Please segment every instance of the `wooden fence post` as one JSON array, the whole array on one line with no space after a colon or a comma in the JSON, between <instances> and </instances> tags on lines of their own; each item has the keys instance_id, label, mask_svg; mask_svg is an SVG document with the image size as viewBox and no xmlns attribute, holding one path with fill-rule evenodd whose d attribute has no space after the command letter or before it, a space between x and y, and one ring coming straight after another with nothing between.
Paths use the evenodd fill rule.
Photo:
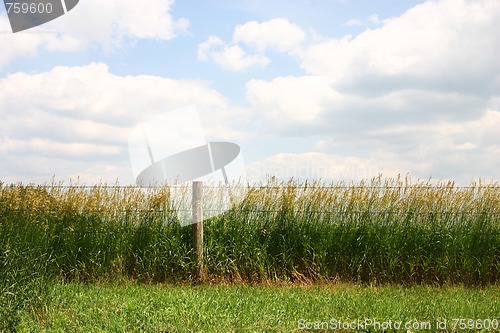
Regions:
<instances>
[{"instance_id":1,"label":"wooden fence post","mask_svg":"<svg viewBox=\"0 0 500 333\"><path fill-rule=\"evenodd\" d=\"M194 181L192 189L192 216L193 246L195 256L196 272L196 279L202 280L204 275L203 258L203 182L199 181Z\"/></svg>"}]
</instances>

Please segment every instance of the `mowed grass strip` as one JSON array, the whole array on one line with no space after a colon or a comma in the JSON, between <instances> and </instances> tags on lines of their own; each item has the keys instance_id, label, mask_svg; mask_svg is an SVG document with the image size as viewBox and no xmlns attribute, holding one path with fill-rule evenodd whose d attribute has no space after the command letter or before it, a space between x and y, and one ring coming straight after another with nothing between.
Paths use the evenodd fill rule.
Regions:
<instances>
[{"instance_id":1,"label":"mowed grass strip","mask_svg":"<svg viewBox=\"0 0 500 333\"><path fill-rule=\"evenodd\" d=\"M299 286L202 285L192 286L122 284L118 285L104 285L71 283L56 285L51 302L47 304L45 311L34 317L24 315L17 331L72 332L283 332L301 331L300 328L315 322L329 322L334 319L346 322L369 319L380 321L427 322L434 326L436 321L448 320L449 329L454 318L481 320L500 320L500 288L495 286L485 288L439 287L366 286L342 284Z\"/></svg>"}]
</instances>

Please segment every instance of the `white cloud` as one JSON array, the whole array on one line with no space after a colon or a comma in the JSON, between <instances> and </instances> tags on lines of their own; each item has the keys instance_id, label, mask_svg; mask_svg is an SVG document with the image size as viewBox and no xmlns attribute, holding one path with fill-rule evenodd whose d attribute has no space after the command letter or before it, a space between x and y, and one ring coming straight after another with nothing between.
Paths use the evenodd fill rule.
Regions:
<instances>
[{"instance_id":1,"label":"white cloud","mask_svg":"<svg viewBox=\"0 0 500 333\"><path fill-rule=\"evenodd\" d=\"M441 180L453 180L462 185L467 185L474 179L497 180L500 167L500 133L498 129L500 125L500 112L490 110L480 119L454 124L442 123L431 125L409 126L399 126L387 129L368 138L343 137L332 134L332 140L320 140L315 146L316 152L298 153L282 153L273 155L250 164L247 168L247 173L252 182L265 181L267 175L273 175L283 180L293 178L301 181L321 178L326 181L355 180L367 179L381 174L387 178L408 173L415 178ZM365 156L357 156L353 151L342 154L342 146L357 146L369 151ZM390 143L390 139L404 141Z\"/></svg>"},{"instance_id":2,"label":"white cloud","mask_svg":"<svg viewBox=\"0 0 500 333\"><path fill-rule=\"evenodd\" d=\"M327 105L332 103L340 95L331 88L329 79L324 77L314 76L308 76L296 77L290 76L288 77L278 77L270 82L259 80L251 80L246 84L247 93L246 97L252 107L269 121L274 128L286 127L291 124L297 124L297 126L302 126L306 125L310 122L318 119L327 109Z\"/></svg>"},{"instance_id":3,"label":"white cloud","mask_svg":"<svg viewBox=\"0 0 500 333\"><path fill-rule=\"evenodd\" d=\"M500 63L496 55L500 50L500 41L494 33L500 29L500 3L496 1L443 0L426 2L409 10L401 16L384 21L380 28L373 30L367 30L353 38L333 39L309 46L303 59L302 66L309 74L328 76L335 79L337 88L361 91L372 89L384 90L423 87L430 89L450 89L461 91L490 91L499 87L491 86L500 69Z\"/></svg>"},{"instance_id":4,"label":"white cloud","mask_svg":"<svg viewBox=\"0 0 500 333\"><path fill-rule=\"evenodd\" d=\"M443 0L428 2L414 7L399 17L383 21L383 25L379 29L365 31L356 36L317 42L311 44L301 58L302 66L309 75L290 77L279 77L269 81L250 80L247 85L247 98L250 104L267 119L270 127L281 130L295 131L307 121L309 133L341 129L338 124L353 127L356 133L380 127L384 128L400 124L442 122L456 122L480 118L490 104L500 105L494 97L500 89L500 63L496 56L500 51L500 39L496 38L496 31L500 30L500 3L495 1L457 1Z\"/></svg>"},{"instance_id":5,"label":"white cloud","mask_svg":"<svg viewBox=\"0 0 500 333\"><path fill-rule=\"evenodd\" d=\"M4 175L33 175L45 181L53 173L61 177L81 175L90 178L125 179L129 172L125 143L128 129L140 119L170 109L190 104L219 112L206 117L210 125L209 135L227 138L236 137L249 139L264 126L267 134L319 138L309 147L313 152L271 155L249 166L249 174L280 173L283 177L364 178L380 173L389 176L408 172L417 177L452 178L466 184L473 177L497 178L500 167L500 112L500 63L498 59L500 40L495 36L500 29L500 5L498 1L441 0L426 2L395 18L378 22L379 28L365 31L353 37L307 39L299 27L281 18L260 23L248 22L235 28L231 42L212 36L198 46L198 60L213 62L229 70L238 71L270 64L269 50L287 53L299 60L306 75L280 76L270 80L249 80L246 86L246 97L253 114L249 117L247 108L236 108L223 96L203 82L191 80L174 80L152 76L135 76L121 77L111 74L103 63L71 68L61 67L36 75L17 73L0 80L0 152L0 167ZM169 2L161 2L162 8L167 8L163 21L150 15L149 19L171 28L157 31L155 25L140 25L141 16L129 22L120 18L131 14L127 12L86 32L84 26L69 28L71 14L53 22L58 25L68 25L68 33L56 35L26 35L0 53L0 67L19 55L36 55L37 49L66 50L81 48L93 43L115 45L138 38L170 39L175 35L176 24L168 14ZM233 121L252 120L246 127L255 132L241 134L223 123L229 118ZM95 6L97 0L87 0ZM0 41L6 45L13 41Z\"/></svg>"},{"instance_id":6,"label":"white cloud","mask_svg":"<svg viewBox=\"0 0 500 333\"><path fill-rule=\"evenodd\" d=\"M170 15L170 9L174 0L149 0L147 5L131 0L112 1L86 0L80 2L74 9L59 18L27 32L13 34L7 33L0 34L0 69L14 60L34 56L41 50L70 52L84 49L92 45L98 45L108 51L139 39L146 39L169 40L188 28L189 22L183 18L176 20ZM6 32L11 31L7 17L3 15L0 19L0 31ZM31 33L34 31L40 31L40 33Z\"/></svg>"},{"instance_id":7,"label":"white cloud","mask_svg":"<svg viewBox=\"0 0 500 333\"><path fill-rule=\"evenodd\" d=\"M247 175L251 183L265 182L268 176L274 176L281 180L288 180L292 178L298 181L302 181L314 179L321 179L325 181L339 181L347 179L360 180L376 176L383 171L377 160L350 156L344 156L313 152L296 154L286 153L277 154L251 164L247 166Z\"/></svg>"},{"instance_id":8,"label":"white cloud","mask_svg":"<svg viewBox=\"0 0 500 333\"><path fill-rule=\"evenodd\" d=\"M302 154L270 157L256 164L261 170L275 163L284 167L296 165L295 170L308 170L313 160L329 168L336 163L348 170L351 165L377 165L378 171L388 175L410 172L417 177L452 178L466 184L474 177L497 178L500 169L499 122L500 61L496 55L500 53L500 40L495 35L500 29L500 3L496 1L461 1L442 0L426 2L409 10L401 16L380 22L380 28L365 31L354 37L350 36L313 41L306 47L305 52L296 54L307 75L279 77L269 81L252 80L247 83L247 100L254 110L265 119L263 123L268 132L276 132L286 136L323 136L310 148L326 155L312 155Z\"/></svg>"},{"instance_id":9,"label":"white cloud","mask_svg":"<svg viewBox=\"0 0 500 333\"><path fill-rule=\"evenodd\" d=\"M344 24L349 27L358 26L362 26L362 21L360 19L356 19L352 18L354 19L350 19Z\"/></svg>"},{"instance_id":10,"label":"white cloud","mask_svg":"<svg viewBox=\"0 0 500 333\"><path fill-rule=\"evenodd\" d=\"M234 29L232 43L227 43L216 36L211 36L204 42L198 45L198 60L203 61L211 60L225 69L233 71L240 71L254 66L265 67L270 63L270 59L264 54L267 49L272 49L281 52L287 52L291 54L300 53L301 45L305 38L305 33L301 28L285 19L277 18L261 23L254 21L250 21L238 26ZM250 49L253 53L249 54L244 49Z\"/></svg>"},{"instance_id":11,"label":"white cloud","mask_svg":"<svg viewBox=\"0 0 500 333\"><path fill-rule=\"evenodd\" d=\"M233 43L242 43L253 48L262 54L267 49L273 49L282 52L292 52L300 47L305 39L306 34L299 26L283 18L276 18L259 24L257 21L250 21L236 27L233 33Z\"/></svg>"},{"instance_id":12,"label":"white cloud","mask_svg":"<svg viewBox=\"0 0 500 333\"><path fill-rule=\"evenodd\" d=\"M372 14L364 21L358 18L353 18L346 21L345 26L350 27L374 26L381 24L381 21L378 15L379 14L373 13L375 14Z\"/></svg>"},{"instance_id":13,"label":"white cloud","mask_svg":"<svg viewBox=\"0 0 500 333\"><path fill-rule=\"evenodd\" d=\"M436 178L457 179L464 185L474 178L498 179L498 171L500 167L500 133L498 129L500 122L500 111L488 110L483 116L477 119L459 123L441 123L418 126L407 126L386 130L396 136L405 136L413 139L413 144L386 150L385 154L390 158L401 160L410 161L415 164L420 161L426 161L427 168L416 169L411 170L423 177L430 176Z\"/></svg>"},{"instance_id":14,"label":"white cloud","mask_svg":"<svg viewBox=\"0 0 500 333\"><path fill-rule=\"evenodd\" d=\"M0 16L0 31L2 32L0 35L0 68L2 68L9 64L13 60L21 58L31 58L36 56L38 48L51 42L54 43L60 40L55 34L12 34L7 32L11 31L10 25L6 16Z\"/></svg>"},{"instance_id":15,"label":"white cloud","mask_svg":"<svg viewBox=\"0 0 500 333\"><path fill-rule=\"evenodd\" d=\"M215 36L210 36L205 42L201 43L198 47L198 51L197 56L198 56L198 60L202 61L206 61L209 60L210 53L211 53L214 48L224 47L224 43L219 37Z\"/></svg>"},{"instance_id":16,"label":"white cloud","mask_svg":"<svg viewBox=\"0 0 500 333\"><path fill-rule=\"evenodd\" d=\"M380 23L380 20L378 14L375 13L369 16L371 17L368 18L368 22L372 24L376 25Z\"/></svg>"},{"instance_id":17,"label":"white cloud","mask_svg":"<svg viewBox=\"0 0 500 333\"><path fill-rule=\"evenodd\" d=\"M3 154L10 154L14 155L25 154L33 154L42 155L47 157L51 156L55 157L60 156L64 156L68 157L75 156L82 158L88 156L108 156L117 155L121 152L118 146L114 146L102 144L74 143L59 142L43 138L38 138L23 140L11 139L7 138L6 140L0 143L0 152Z\"/></svg>"},{"instance_id":18,"label":"white cloud","mask_svg":"<svg viewBox=\"0 0 500 333\"><path fill-rule=\"evenodd\" d=\"M54 22L52 27L65 34L76 37L84 43L97 43L108 46L120 45L124 39L140 39L145 38L149 39L168 40L174 38L178 32L187 28L188 23L186 19L175 20L170 14L170 9L175 0L158 0L148 1L147 5L131 0L111 1L87 0L81 2L70 12Z\"/></svg>"},{"instance_id":19,"label":"white cloud","mask_svg":"<svg viewBox=\"0 0 500 333\"><path fill-rule=\"evenodd\" d=\"M145 75L121 77L110 73L106 65L93 63L85 66L73 67L57 67L47 72L36 74L16 73L0 79L0 167L2 181L49 181L54 174L63 181L81 175L81 180L91 182L97 179L127 181L132 179L127 146L129 132L137 123L179 107L196 104L205 126L210 126L210 118L219 119L226 118L225 122L218 122L219 129L227 131L219 136L227 136L231 134L225 125L234 120L229 114L238 119L245 111L230 106L226 98L208 86L205 82L194 80L179 80ZM108 170L118 170L116 175Z\"/></svg>"},{"instance_id":20,"label":"white cloud","mask_svg":"<svg viewBox=\"0 0 500 333\"><path fill-rule=\"evenodd\" d=\"M258 66L265 67L269 62L269 58L259 54L248 55L240 46L236 45L228 46L219 38L215 36L210 36L207 40L199 45L198 50L198 59L201 61L211 60L225 69L233 71L238 71L246 69L253 66Z\"/></svg>"},{"instance_id":21,"label":"white cloud","mask_svg":"<svg viewBox=\"0 0 500 333\"><path fill-rule=\"evenodd\" d=\"M478 118L485 112L489 102L483 98L472 95L463 95L455 93L423 90L396 90L380 96L366 96L355 94L344 93L335 89L332 78L317 76L290 76L276 78L271 81L251 80L246 85L246 98L251 107L266 120L265 124L269 131L276 131L290 135L313 135L332 132L363 136L380 129L387 128L403 124L425 124L437 122L448 122L455 123Z\"/></svg>"},{"instance_id":22,"label":"white cloud","mask_svg":"<svg viewBox=\"0 0 500 333\"><path fill-rule=\"evenodd\" d=\"M328 78L313 76L298 77L281 77L269 82L253 80L247 84L247 98L253 109L263 117L267 131L287 136L318 136L322 137L309 149L333 156L331 160L305 155L294 162L284 162L278 159L269 159L258 162L254 167L284 174L284 169L293 172L300 171L303 178L308 169L311 177L334 179L336 174L346 175L350 173L373 176L377 171L387 176L410 172L415 177L426 178L431 177L457 180L464 184L477 177L496 178L500 167L500 112L488 108L488 100L477 96L436 91L414 90L395 91L381 96L370 97L341 93L335 90ZM352 169L349 161L354 161L361 169ZM332 166L339 162L338 169ZM309 157L318 159L314 163ZM336 156L344 156L338 161Z\"/></svg>"}]
</instances>

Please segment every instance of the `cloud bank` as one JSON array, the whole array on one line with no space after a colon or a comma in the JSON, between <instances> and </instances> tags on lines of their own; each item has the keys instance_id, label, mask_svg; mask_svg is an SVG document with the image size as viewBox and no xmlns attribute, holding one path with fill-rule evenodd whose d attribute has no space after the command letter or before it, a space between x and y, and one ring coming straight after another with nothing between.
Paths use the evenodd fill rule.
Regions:
<instances>
[{"instance_id":1,"label":"cloud bank","mask_svg":"<svg viewBox=\"0 0 500 333\"><path fill-rule=\"evenodd\" d=\"M129 131L138 123L176 108L192 104L203 110L215 110L226 113L228 107L226 98L209 87L205 82L194 80L177 80L153 76L118 76L110 73L106 64L93 63L85 66L73 67L56 67L50 71L37 74L15 73L0 80L0 116L2 120L0 127L0 169L2 173L2 181L15 181L22 179L37 182L47 181L53 176L63 180L80 178L88 182L97 182L101 179L111 181L118 179L125 182L132 181L127 146Z\"/></svg>"},{"instance_id":2,"label":"cloud bank","mask_svg":"<svg viewBox=\"0 0 500 333\"><path fill-rule=\"evenodd\" d=\"M146 75L118 76L111 73L105 64L97 63L73 67L58 67L42 73L14 73L0 79L0 155L0 167L8 182L20 179L47 180L47 175L76 178L80 176L91 182L100 179L126 179L131 176L125 146L129 129L143 118L182 106L194 104L205 111L209 135L239 139L247 147L259 151L290 138L304 140L300 149L283 145L280 153L265 153L248 165L248 174L257 179L273 173L283 177L337 179L370 177L382 173L388 176L409 173L415 177L452 179L464 184L477 177L498 179L500 167L500 40L496 35L500 28L500 1L441 0L424 2L396 17L376 22L376 28L368 29L355 36L317 36L284 17L261 22L248 21L234 27L230 41L214 35L197 45L197 59L235 73L265 68L274 61L276 53L294 59L301 73L292 75L286 71L270 79L254 78L245 82L245 105L234 105L229 96L215 90L205 81L194 79L185 80ZM171 2L155 0L143 16L135 14L138 4L128 0L119 5L88 0L79 5L89 16L96 15L97 26L86 27L84 22L69 18L72 12L53 23L64 28L65 33L28 35L12 40L0 34L0 68L18 57L35 56L40 50L72 51L93 46L116 47L142 38L169 40L188 25L186 20L174 20L169 13ZM271 138L263 147L258 139L259 134ZM0 20L0 28L8 28L5 21ZM112 15L100 17L106 11Z\"/></svg>"},{"instance_id":3,"label":"cloud bank","mask_svg":"<svg viewBox=\"0 0 500 333\"><path fill-rule=\"evenodd\" d=\"M0 31L5 32L0 35L0 69L6 66L16 59L33 57L41 51L56 52L54 51L69 52L81 51L90 47L97 46L108 51L128 45L139 39L170 40L188 28L189 22L186 18L175 19L171 16L170 11L174 0L151 0L145 5L140 2L129 0L112 1L86 0L81 2L73 10L55 20L29 31L15 34L8 33L11 29L6 15L0 17Z\"/></svg>"}]
</instances>

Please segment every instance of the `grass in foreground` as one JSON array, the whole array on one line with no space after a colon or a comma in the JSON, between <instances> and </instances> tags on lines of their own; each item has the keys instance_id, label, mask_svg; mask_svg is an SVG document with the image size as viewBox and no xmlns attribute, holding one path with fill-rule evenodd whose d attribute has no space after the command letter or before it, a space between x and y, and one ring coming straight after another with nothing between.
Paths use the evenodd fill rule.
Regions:
<instances>
[{"instance_id":1,"label":"grass in foreground","mask_svg":"<svg viewBox=\"0 0 500 333\"><path fill-rule=\"evenodd\" d=\"M493 286L485 288L443 287L362 286L341 284L304 286L226 285L181 286L165 285L104 285L71 283L57 285L45 312L35 317L25 315L18 327L19 331L72 332L259 332L263 331L280 332L307 331L324 321L331 325L337 320L348 323L357 320L369 319L383 323L401 321L401 325L431 325L431 331L436 331L436 321L447 320L448 331L453 331L453 325L460 329L461 322L456 322L452 319L468 319L481 320L483 324L495 325L500 319L500 288ZM322 326L327 331L334 326ZM376 328L373 323L368 329Z\"/></svg>"}]
</instances>

